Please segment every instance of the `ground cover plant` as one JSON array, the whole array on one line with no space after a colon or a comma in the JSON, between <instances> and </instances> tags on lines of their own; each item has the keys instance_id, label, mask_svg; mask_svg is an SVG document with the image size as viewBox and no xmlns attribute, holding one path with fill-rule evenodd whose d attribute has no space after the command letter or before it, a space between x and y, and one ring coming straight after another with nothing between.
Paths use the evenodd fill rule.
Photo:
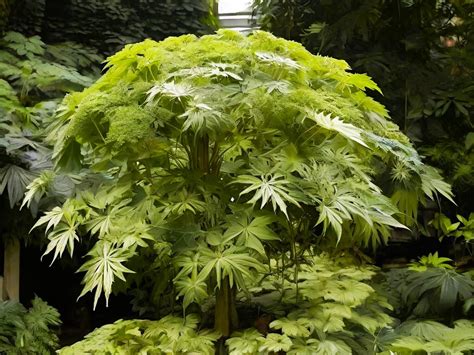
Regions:
<instances>
[{"instance_id":1,"label":"ground cover plant","mask_svg":"<svg viewBox=\"0 0 474 355\"><path fill-rule=\"evenodd\" d=\"M94 307L103 294L107 304L113 291L136 294L135 307L162 320L152 321L122 321L93 332L88 339L62 351L89 351L116 353L145 351L185 353L193 348L197 353L224 352L226 347L233 353L277 352L300 353L368 352L385 351L391 342L373 343L380 331L393 325L388 310L392 307L373 282L377 270L367 264L362 250L386 243L392 229L407 229L415 223L419 206L434 198L452 199L450 188L435 169L424 164L406 136L389 119L386 109L367 95L366 90L380 90L366 75L350 73L345 61L312 55L299 44L258 31L247 37L231 31L219 31L216 35L171 37L161 42L149 40L128 46L108 59L105 74L90 87L65 98L48 132L48 139L54 146L55 174L75 174L78 178L66 201L49 210L38 221L34 227L45 226L49 243L45 252L55 260L66 252L72 254L78 242L90 248L80 272L85 272L83 294L94 292ZM252 306L263 311L258 330L241 330L250 324L237 314ZM31 183L25 203L48 191L50 179Z\"/></svg>"}]
</instances>

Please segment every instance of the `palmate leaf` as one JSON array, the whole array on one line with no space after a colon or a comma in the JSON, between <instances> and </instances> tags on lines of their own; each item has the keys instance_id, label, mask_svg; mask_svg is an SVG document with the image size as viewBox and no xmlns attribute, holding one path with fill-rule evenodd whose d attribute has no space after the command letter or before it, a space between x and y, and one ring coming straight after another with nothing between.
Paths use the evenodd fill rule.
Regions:
<instances>
[{"instance_id":1,"label":"palmate leaf","mask_svg":"<svg viewBox=\"0 0 474 355\"><path fill-rule=\"evenodd\" d=\"M223 78L231 78L235 80L240 81L244 79L234 72L240 69L238 65L234 65L227 63L210 63L210 66L199 67L195 67L188 69L183 69L173 73L169 76L171 77L202 78L212 78L216 79ZM230 71L229 69L234 69L234 71Z\"/></svg>"},{"instance_id":2,"label":"palmate leaf","mask_svg":"<svg viewBox=\"0 0 474 355\"><path fill-rule=\"evenodd\" d=\"M127 205L132 201L129 199L123 199L116 203L107 207L104 211L91 210L86 226L88 231L90 231L93 235L98 233L99 238L102 238L115 229L120 229L123 231L127 229L120 226L122 221L123 225L127 225L123 219L126 218L129 226L131 223L131 217L132 207ZM89 205L94 205L92 201L88 201ZM112 189L111 194L114 192Z\"/></svg>"},{"instance_id":3,"label":"palmate leaf","mask_svg":"<svg viewBox=\"0 0 474 355\"><path fill-rule=\"evenodd\" d=\"M179 353L188 354L212 354L215 350L215 343L221 336L218 332L209 330L200 330L202 331L187 333L185 336L181 337L177 343L176 349Z\"/></svg>"},{"instance_id":4,"label":"palmate leaf","mask_svg":"<svg viewBox=\"0 0 474 355\"><path fill-rule=\"evenodd\" d=\"M392 306L388 302L384 306L382 303L378 305L369 301L366 307L358 307L353 311L349 320L352 323L364 328L368 333L374 336L384 328L388 327L393 323L393 319L386 313L384 307L388 309L392 309Z\"/></svg>"},{"instance_id":5,"label":"palmate leaf","mask_svg":"<svg viewBox=\"0 0 474 355\"><path fill-rule=\"evenodd\" d=\"M265 268L258 260L251 256L246 252L246 248L242 247L231 246L223 251L218 250L214 251L207 248L201 249L202 259L205 264L199 274L199 278L205 281L214 270L217 282L217 287L220 288L223 279L227 277L229 278L229 283L231 287L235 284L240 288L244 288L245 284L243 276L250 276L250 269L261 271L265 270Z\"/></svg>"},{"instance_id":6,"label":"palmate leaf","mask_svg":"<svg viewBox=\"0 0 474 355\"><path fill-rule=\"evenodd\" d=\"M316 349L317 351L317 343L316 345L314 339L307 339L295 338L297 339L292 339L293 343L292 347L291 348L286 354L293 355L312 355L317 354Z\"/></svg>"},{"instance_id":7,"label":"palmate leaf","mask_svg":"<svg viewBox=\"0 0 474 355\"><path fill-rule=\"evenodd\" d=\"M276 174L272 175L268 174L269 175L262 175L258 178L250 175L240 175L233 183L245 184L246 185L251 185L238 194L241 196L247 194L255 190L254 196L247 203L254 204L261 199L260 209L262 209L267 203L271 201L273 209L276 213L277 208L284 213L287 218L288 218L286 201L297 206L300 206L297 200L290 195L290 192L288 187L291 183L280 174Z\"/></svg>"},{"instance_id":8,"label":"palmate leaf","mask_svg":"<svg viewBox=\"0 0 474 355\"><path fill-rule=\"evenodd\" d=\"M103 237L107 234L108 234L111 228L113 216L112 214L101 215L94 213L90 221L88 222L87 227L88 231L90 231L93 235L97 233L98 232L99 237Z\"/></svg>"},{"instance_id":9,"label":"palmate leaf","mask_svg":"<svg viewBox=\"0 0 474 355\"><path fill-rule=\"evenodd\" d=\"M453 266L449 264L453 260L446 257L439 257L437 252L433 253L435 254L429 253L429 255L420 257L418 262L412 262L409 267L410 270L419 271L426 271L430 267L449 269L453 269Z\"/></svg>"},{"instance_id":10,"label":"palmate leaf","mask_svg":"<svg viewBox=\"0 0 474 355\"><path fill-rule=\"evenodd\" d=\"M104 210L109 207L113 205L114 210L117 210L127 205L131 200L128 198L131 187L127 182L122 184L117 184L112 186L108 185L102 185L94 194L92 191L88 190L82 192L81 196L85 203L92 208L100 210Z\"/></svg>"},{"instance_id":11,"label":"palmate leaf","mask_svg":"<svg viewBox=\"0 0 474 355\"><path fill-rule=\"evenodd\" d=\"M188 211L194 214L197 214L206 210L206 202L202 198L202 197L195 193L189 192L186 190L181 190L176 193L168 200L167 204L163 209L163 218L171 214L176 215L181 215Z\"/></svg>"},{"instance_id":12,"label":"palmate leaf","mask_svg":"<svg viewBox=\"0 0 474 355\"><path fill-rule=\"evenodd\" d=\"M386 244L390 235L390 230L394 228L403 229L409 229L405 225L399 222L393 215L398 212L389 199L381 195L376 198L369 198L366 203L366 208L365 212L369 218L367 219L363 219L358 216L354 216L353 219L355 223L353 223L353 233L361 243L363 246L371 246L375 250L376 247L381 244Z\"/></svg>"},{"instance_id":13,"label":"palmate leaf","mask_svg":"<svg viewBox=\"0 0 474 355\"><path fill-rule=\"evenodd\" d=\"M364 91L365 91L365 89L375 90L382 94L381 90L375 82L371 80L371 79L368 75L362 74L353 73L353 74L345 76L345 78L341 79L341 83L352 85Z\"/></svg>"},{"instance_id":14,"label":"palmate leaf","mask_svg":"<svg viewBox=\"0 0 474 355\"><path fill-rule=\"evenodd\" d=\"M407 289L403 292L402 297L403 301L409 305L416 305L415 313L425 313L433 311L430 301L435 302L435 306L438 312L446 312L452 309L458 301L470 298L474 293L474 282L467 276L460 274L453 270L442 268L431 268L425 271L414 271L407 277Z\"/></svg>"},{"instance_id":15,"label":"palmate leaf","mask_svg":"<svg viewBox=\"0 0 474 355\"><path fill-rule=\"evenodd\" d=\"M348 218L343 214L341 217L341 213L335 209L322 204L318 208L319 212L320 212L318 220L315 225L319 225L319 224L323 223L323 233L325 233L330 225L333 228L336 234L337 240L339 242L341 238L342 234L342 226L343 220Z\"/></svg>"},{"instance_id":16,"label":"palmate leaf","mask_svg":"<svg viewBox=\"0 0 474 355\"><path fill-rule=\"evenodd\" d=\"M20 207L21 210L25 205L29 208L33 201L39 201L43 197L47 190L49 186L53 181L55 176L54 172L48 170L41 172L41 174L27 186L27 190L24 196L23 201Z\"/></svg>"},{"instance_id":17,"label":"palmate leaf","mask_svg":"<svg viewBox=\"0 0 474 355\"><path fill-rule=\"evenodd\" d=\"M255 54L259 60L265 63L288 68L289 69L301 69L302 67L295 61L290 58L281 56L274 53L266 52L256 52Z\"/></svg>"},{"instance_id":18,"label":"palmate leaf","mask_svg":"<svg viewBox=\"0 0 474 355\"><path fill-rule=\"evenodd\" d=\"M308 111L306 117L313 121L317 123L317 125L325 129L336 132L348 139L354 141L367 148L368 148L367 144L364 141L361 136L362 130L354 126L354 125L343 122L339 117L332 118L331 115L325 115L322 113L312 111Z\"/></svg>"},{"instance_id":19,"label":"palmate leaf","mask_svg":"<svg viewBox=\"0 0 474 355\"><path fill-rule=\"evenodd\" d=\"M183 296L183 309L185 310L191 303L195 302L200 303L204 301L208 296L207 290L207 286L206 282L201 278L194 275L190 277L182 277L176 280L175 283L176 288L178 292L177 298Z\"/></svg>"},{"instance_id":20,"label":"palmate leaf","mask_svg":"<svg viewBox=\"0 0 474 355\"><path fill-rule=\"evenodd\" d=\"M47 233L49 229L53 227L53 228L57 226L62 219L63 217L63 211L59 206L55 207L50 211L46 212L45 215L38 219L38 220L31 229L32 230L46 223L48 223L46 229Z\"/></svg>"},{"instance_id":21,"label":"palmate leaf","mask_svg":"<svg viewBox=\"0 0 474 355\"><path fill-rule=\"evenodd\" d=\"M35 55L43 55L44 51L45 44L41 40L39 36L26 37L22 34L17 32L7 32L3 40L7 42L7 46L15 50L19 56L24 56L31 57Z\"/></svg>"},{"instance_id":22,"label":"palmate leaf","mask_svg":"<svg viewBox=\"0 0 474 355\"><path fill-rule=\"evenodd\" d=\"M19 302L11 300L0 302L0 351L4 354L18 355L23 354L49 354L54 352L58 345L58 339L53 328L61 324L58 311L36 296L31 302L32 307L27 310Z\"/></svg>"},{"instance_id":23,"label":"palmate leaf","mask_svg":"<svg viewBox=\"0 0 474 355\"><path fill-rule=\"evenodd\" d=\"M70 255L73 255L75 241L79 241L79 237L76 231L77 226L70 226L65 224L61 224L51 232L48 236L49 242L45 252L44 252L43 256L48 254L54 250L54 255L51 264L55 261L58 256L61 257L66 248L68 249Z\"/></svg>"},{"instance_id":24,"label":"palmate leaf","mask_svg":"<svg viewBox=\"0 0 474 355\"><path fill-rule=\"evenodd\" d=\"M293 344L290 351L287 352L288 355L310 355L319 354L323 355L344 354L353 354L352 350L343 340L335 339L327 339L322 341L315 339L304 339L298 338L293 340Z\"/></svg>"},{"instance_id":25,"label":"palmate leaf","mask_svg":"<svg viewBox=\"0 0 474 355\"><path fill-rule=\"evenodd\" d=\"M124 273L131 273L135 272L122 265L133 255L129 250L117 249L112 243L102 240L95 244L91 251L87 254L91 259L84 263L78 270L78 272L86 272L83 281L84 287L79 297L81 297L87 293L95 289L94 302L94 310L101 294L103 291L106 301L106 305L108 305L108 300L112 291L112 287L115 277L119 278L120 280L125 281Z\"/></svg>"},{"instance_id":26,"label":"palmate leaf","mask_svg":"<svg viewBox=\"0 0 474 355\"><path fill-rule=\"evenodd\" d=\"M46 212L35 224L32 229L36 228L47 223L46 230L46 234L51 228L53 229L48 235L49 242L43 257L54 250L54 254L52 264L58 256L61 257L65 250L67 248L71 257L73 254L75 241L79 241L79 237L77 234L77 229L83 219L79 215L79 206L75 200L69 200L61 207L55 207L50 211Z\"/></svg>"},{"instance_id":27,"label":"palmate leaf","mask_svg":"<svg viewBox=\"0 0 474 355\"><path fill-rule=\"evenodd\" d=\"M115 238L116 242L121 247L125 249L130 249L140 247L146 247L150 246L149 241L155 241L154 236L150 233L151 227L147 224L140 220L136 221L130 221L127 216L123 216L120 221L117 222L118 227L111 233L111 237ZM127 226L127 222L132 222L130 223ZM122 226L126 225L126 227Z\"/></svg>"},{"instance_id":28,"label":"palmate leaf","mask_svg":"<svg viewBox=\"0 0 474 355\"><path fill-rule=\"evenodd\" d=\"M227 243L231 241L235 238L237 238L237 245L244 245L259 252L261 255L265 255L265 250L261 241L279 240L279 237L268 227L274 220L274 216L261 216L251 219L245 215L240 216L234 216L230 219L228 228L223 235L224 239L223 243Z\"/></svg>"},{"instance_id":29,"label":"palmate leaf","mask_svg":"<svg viewBox=\"0 0 474 355\"><path fill-rule=\"evenodd\" d=\"M424 170L421 175L422 181L422 190L429 198L433 199L433 194L439 193L453 203L456 204L453 199L453 194L451 190L451 186L443 180L441 176L435 168L429 166L425 166Z\"/></svg>"},{"instance_id":30,"label":"palmate leaf","mask_svg":"<svg viewBox=\"0 0 474 355\"><path fill-rule=\"evenodd\" d=\"M378 149L374 150L375 154L385 153L389 153L391 156L409 164L411 168L417 171L423 166L420 156L416 150L409 143L396 140L387 137L383 137L372 132L365 131L362 135L370 145Z\"/></svg>"},{"instance_id":31,"label":"palmate leaf","mask_svg":"<svg viewBox=\"0 0 474 355\"><path fill-rule=\"evenodd\" d=\"M191 101L184 113L178 117L185 119L182 128L183 131L191 130L196 133L213 133L227 131L233 127L233 122L227 115L220 112L204 103Z\"/></svg>"},{"instance_id":32,"label":"palmate leaf","mask_svg":"<svg viewBox=\"0 0 474 355\"><path fill-rule=\"evenodd\" d=\"M196 275L201 267L205 265L205 262L201 258L200 252L194 253L189 252L182 255L180 255L174 258L173 261L174 265L179 269L179 271L175 278L177 280L183 276Z\"/></svg>"},{"instance_id":33,"label":"palmate leaf","mask_svg":"<svg viewBox=\"0 0 474 355\"><path fill-rule=\"evenodd\" d=\"M335 339L331 340L328 339L320 341L314 339L315 354L325 355L342 354L350 354L352 353L351 349L344 341Z\"/></svg>"},{"instance_id":34,"label":"palmate leaf","mask_svg":"<svg viewBox=\"0 0 474 355\"><path fill-rule=\"evenodd\" d=\"M418 337L424 340L442 338L443 334L450 330L450 328L440 323L433 321L428 320L420 321L407 321L401 324L397 329L397 333L406 335L410 335Z\"/></svg>"},{"instance_id":35,"label":"palmate leaf","mask_svg":"<svg viewBox=\"0 0 474 355\"><path fill-rule=\"evenodd\" d=\"M285 317L284 318L280 318L270 323L270 327L277 330L281 329L282 333L290 337L308 337L311 333L308 327L308 322L304 319L289 319Z\"/></svg>"},{"instance_id":36,"label":"palmate leaf","mask_svg":"<svg viewBox=\"0 0 474 355\"><path fill-rule=\"evenodd\" d=\"M401 336L389 346L390 350L399 351L424 351L431 353L461 354L474 348L474 325L472 321L466 320L459 320L454 323L454 328L448 327L440 323L432 321L409 321L402 324L396 331Z\"/></svg>"},{"instance_id":37,"label":"palmate leaf","mask_svg":"<svg viewBox=\"0 0 474 355\"><path fill-rule=\"evenodd\" d=\"M111 324L107 324L86 335L85 339L70 346L61 349L57 352L62 355L91 354L121 354L125 355L138 354L207 354L213 354L215 350L215 343L220 336L218 332L207 330L198 330L199 318L196 314L189 314L184 318L177 317L169 315L157 320L150 321L141 319L119 320Z\"/></svg>"},{"instance_id":38,"label":"palmate leaf","mask_svg":"<svg viewBox=\"0 0 474 355\"><path fill-rule=\"evenodd\" d=\"M261 346L260 344L259 351L262 352L273 352L286 351L290 350L292 344L292 340L288 336L274 333L270 333L264 338L260 338Z\"/></svg>"},{"instance_id":39,"label":"palmate leaf","mask_svg":"<svg viewBox=\"0 0 474 355\"><path fill-rule=\"evenodd\" d=\"M156 100L157 95L159 97L163 96L183 102L184 99L192 97L194 92L194 88L188 84L182 83L169 82L153 86L147 93L148 95L146 101L147 103L151 103Z\"/></svg>"},{"instance_id":40,"label":"palmate leaf","mask_svg":"<svg viewBox=\"0 0 474 355\"><path fill-rule=\"evenodd\" d=\"M4 194L3 193L6 187L7 190L11 209L15 204L22 200L24 194L28 185L31 183L36 176L36 174L17 165L8 164L0 169L0 194Z\"/></svg>"},{"instance_id":41,"label":"palmate leaf","mask_svg":"<svg viewBox=\"0 0 474 355\"><path fill-rule=\"evenodd\" d=\"M234 332L229 339L226 340L226 344L229 349L229 355L252 355L258 353L259 343L259 338L261 338L261 334L255 329L246 329L240 332Z\"/></svg>"},{"instance_id":42,"label":"palmate leaf","mask_svg":"<svg viewBox=\"0 0 474 355\"><path fill-rule=\"evenodd\" d=\"M415 224L417 220L419 203L419 197L416 191L409 190L405 189L397 189L391 197L391 199L396 207L403 213L400 218L402 223L411 226Z\"/></svg>"},{"instance_id":43,"label":"palmate leaf","mask_svg":"<svg viewBox=\"0 0 474 355\"><path fill-rule=\"evenodd\" d=\"M168 315L151 324L147 328L144 333L144 337L147 338L153 339L153 338L157 339L164 334L171 340L175 341L184 335L193 331L196 330L199 324L199 317L195 314L189 314L184 318L182 318L171 315Z\"/></svg>"}]
</instances>

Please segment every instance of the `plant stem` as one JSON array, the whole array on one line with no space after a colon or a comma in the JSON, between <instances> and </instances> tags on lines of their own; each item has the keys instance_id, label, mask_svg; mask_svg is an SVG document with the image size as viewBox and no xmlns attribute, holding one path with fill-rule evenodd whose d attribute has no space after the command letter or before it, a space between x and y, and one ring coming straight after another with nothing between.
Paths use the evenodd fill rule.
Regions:
<instances>
[{"instance_id":1,"label":"plant stem","mask_svg":"<svg viewBox=\"0 0 474 355\"><path fill-rule=\"evenodd\" d=\"M236 290L235 286L231 287L228 276L226 276L223 280L220 288L217 292L216 298L215 315L215 329L220 332L222 336L226 338L231 334L233 330L237 328L238 321L238 317L236 308L235 303L235 298Z\"/></svg>"}]
</instances>

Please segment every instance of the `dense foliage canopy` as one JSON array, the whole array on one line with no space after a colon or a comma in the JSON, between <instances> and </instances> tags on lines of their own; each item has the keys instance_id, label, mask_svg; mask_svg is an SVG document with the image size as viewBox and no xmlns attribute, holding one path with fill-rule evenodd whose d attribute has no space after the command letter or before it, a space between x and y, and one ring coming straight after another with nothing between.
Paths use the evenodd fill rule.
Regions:
<instances>
[{"instance_id":1,"label":"dense foliage canopy","mask_svg":"<svg viewBox=\"0 0 474 355\"><path fill-rule=\"evenodd\" d=\"M102 53L111 54L121 47L126 43L136 42L146 38L163 39L169 36L189 33L200 34L207 34L217 27L217 21L214 12L215 2L211 0L180 0L176 1L152 0L129 1L119 0L108 1L96 0L74 0L68 1L46 0L4 0L5 12L9 20L6 25L8 29L31 35L40 35L49 43L71 41L91 46ZM0 14L2 14L2 9L0 4Z\"/></svg>"}]
</instances>

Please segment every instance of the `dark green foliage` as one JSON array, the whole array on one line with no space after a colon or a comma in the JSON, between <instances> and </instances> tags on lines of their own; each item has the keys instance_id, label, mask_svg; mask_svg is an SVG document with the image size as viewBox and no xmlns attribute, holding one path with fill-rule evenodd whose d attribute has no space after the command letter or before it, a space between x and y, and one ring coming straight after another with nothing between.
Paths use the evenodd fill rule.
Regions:
<instances>
[{"instance_id":1,"label":"dark green foliage","mask_svg":"<svg viewBox=\"0 0 474 355\"><path fill-rule=\"evenodd\" d=\"M466 218L460 215L456 215L456 220L451 222L451 219L445 215L441 213L436 213L432 221L431 220L431 225L435 228L438 234L439 239L442 240L446 237L455 237L456 239L464 241L468 247L472 247L472 242L474 239L474 213L472 213Z\"/></svg>"},{"instance_id":2,"label":"dark green foliage","mask_svg":"<svg viewBox=\"0 0 474 355\"><path fill-rule=\"evenodd\" d=\"M32 302L32 307L28 309L19 303L14 301L4 301L0 303L0 353L11 355L28 355L32 354L45 355L51 354L58 346L58 339L53 329L61 324L58 311L37 297Z\"/></svg>"},{"instance_id":3,"label":"dark green foliage","mask_svg":"<svg viewBox=\"0 0 474 355\"><path fill-rule=\"evenodd\" d=\"M13 1L14 0L0 0L0 33L2 33L5 28L7 24L11 9Z\"/></svg>"},{"instance_id":4,"label":"dark green foliage","mask_svg":"<svg viewBox=\"0 0 474 355\"><path fill-rule=\"evenodd\" d=\"M275 0L256 0L255 3L262 13L263 28L268 29L278 35L301 42L313 52L346 59L356 72L368 73L381 87L384 97L378 97L387 107L392 117L407 135L420 146L432 163L443 169L444 174L452 181L463 213L469 213L471 209L469 196L474 194L473 170L474 154L472 146L474 102L474 90L472 84L474 77L474 63L472 55L474 46L474 2L459 0L413 0L409 1L389 0L320 0L316 1L296 0L281 1Z\"/></svg>"},{"instance_id":5,"label":"dark green foliage","mask_svg":"<svg viewBox=\"0 0 474 355\"><path fill-rule=\"evenodd\" d=\"M11 208L21 201L28 185L38 176L47 181L54 180L51 171L52 165L50 160L51 151L43 141L44 136L40 130L47 125L47 118L52 116L60 99L68 92L86 87L91 84L92 80L89 76L82 75L79 71L90 75L95 65L101 58L81 47L82 53L86 53L86 58L80 63L70 60L65 52L60 53L60 47L46 45L38 36L26 37L16 32L8 32L0 41L2 49L0 51L0 193L7 192ZM61 195L72 182L55 178L55 190ZM39 194L37 200L31 200L28 204L35 212L39 198ZM77 63L77 69L68 65Z\"/></svg>"},{"instance_id":6,"label":"dark green foliage","mask_svg":"<svg viewBox=\"0 0 474 355\"><path fill-rule=\"evenodd\" d=\"M411 316L426 318L433 317L440 320L446 319L450 320L456 317L462 316L464 302L474 296L474 282L469 274L465 274L459 273L454 270L448 269L441 267L428 267L425 271L419 271L407 269L390 271L388 278L391 296L398 299L398 313L403 317Z\"/></svg>"},{"instance_id":7,"label":"dark green foliage","mask_svg":"<svg viewBox=\"0 0 474 355\"><path fill-rule=\"evenodd\" d=\"M216 28L216 19L213 14L214 6L214 1L204 0L181 0L177 1L153 0L126 1L122 0L105 1L99 0L72 0L67 2L54 0L18 0L11 16L11 28L24 33L39 34L47 41L53 43L67 41L76 42L94 47L102 53L110 54L127 43L134 42L147 38L162 39L169 36L174 36L188 33L203 34L211 32Z\"/></svg>"}]
</instances>

